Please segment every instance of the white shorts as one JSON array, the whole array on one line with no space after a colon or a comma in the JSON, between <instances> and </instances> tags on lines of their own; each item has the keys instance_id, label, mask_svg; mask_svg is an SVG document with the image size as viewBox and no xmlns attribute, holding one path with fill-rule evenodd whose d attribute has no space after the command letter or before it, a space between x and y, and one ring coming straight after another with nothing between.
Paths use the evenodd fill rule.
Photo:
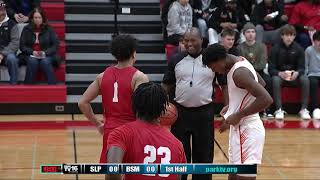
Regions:
<instances>
[{"instance_id":1,"label":"white shorts","mask_svg":"<svg viewBox=\"0 0 320 180\"><path fill-rule=\"evenodd\" d=\"M256 118L255 120L242 121L241 125L233 126L230 127L229 138L229 164L261 164L264 144L265 140L265 129L261 120ZM239 175L240 176L257 176L255 175Z\"/></svg>"}]
</instances>

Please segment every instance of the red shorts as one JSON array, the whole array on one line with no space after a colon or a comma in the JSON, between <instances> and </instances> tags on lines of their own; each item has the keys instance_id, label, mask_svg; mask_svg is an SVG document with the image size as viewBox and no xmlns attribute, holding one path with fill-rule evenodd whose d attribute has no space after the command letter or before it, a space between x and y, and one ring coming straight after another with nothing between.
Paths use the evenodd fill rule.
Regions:
<instances>
[{"instance_id":1,"label":"red shorts","mask_svg":"<svg viewBox=\"0 0 320 180\"><path fill-rule=\"evenodd\" d=\"M111 131L110 129L106 129L104 130L103 141L103 146L100 157L100 163L107 163L107 157L106 159L107 155L107 145L108 135L109 135Z\"/></svg>"}]
</instances>

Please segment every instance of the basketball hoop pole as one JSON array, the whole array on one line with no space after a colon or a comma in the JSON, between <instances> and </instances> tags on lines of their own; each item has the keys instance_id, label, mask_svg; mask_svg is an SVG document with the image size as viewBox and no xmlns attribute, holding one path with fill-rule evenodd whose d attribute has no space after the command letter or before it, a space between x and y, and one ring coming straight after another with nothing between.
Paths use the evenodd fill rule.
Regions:
<instances>
[{"instance_id":1,"label":"basketball hoop pole","mask_svg":"<svg viewBox=\"0 0 320 180\"><path fill-rule=\"evenodd\" d=\"M114 0L114 33L112 37L113 38L118 35L119 35L118 24L118 14L119 4L119 0Z\"/></svg>"}]
</instances>

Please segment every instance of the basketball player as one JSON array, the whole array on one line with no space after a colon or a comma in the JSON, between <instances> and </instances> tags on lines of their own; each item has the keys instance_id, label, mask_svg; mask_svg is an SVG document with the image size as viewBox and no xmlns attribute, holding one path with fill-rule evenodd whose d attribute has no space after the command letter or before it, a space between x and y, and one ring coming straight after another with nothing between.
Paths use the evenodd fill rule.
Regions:
<instances>
[{"instance_id":1,"label":"basketball player","mask_svg":"<svg viewBox=\"0 0 320 180\"><path fill-rule=\"evenodd\" d=\"M89 120L96 126L101 134L103 134L103 147L100 158L100 163L106 163L106 157L107 137L111 130L124 124L136 120L135 116L132 111L131 104L131 97L133 92L141 83L148 82L147 76L132 66L136 60L136 41L131 35L119 35L112 40L110 49L112 54L117 59L117 65L109 67L102 73L98 75L95 81L90 85L81 98L78 104L81 111L86 117ZM96 98L101 93L105 122L102 122L97 119L93 112L90 102Z\"/></svg>"},{"instance_id":2,"label":"basketball player","mask_svg":"<svg viewBox=\"0 0 320 180\"><path fill-rule=\"evenodd\" d=\"M230 127L229 142L229 163L234 164L261 164L265 135L265 130L262 121L260 120L259 113L270 105L273 101L271 97L265 89L264 87L265 83L261 77L256 72L250 62L243 58L227 54L225 48L220 45L212 45L203 52L203 63L216 72L223 74L227 74L227 78L229 99L229 105L223 108L221 115L225 118L220 128L221 133ZM249 180L256 179L256 175L229 175L229 180Z\"/></svg>"},{"instance_id":3,"label":"basketball player","mask_svg":"<svg viewBox=\"0 0 320 180\"><path fill-rule=\"evenodd\" d=\"M133 106L133 110L136 115L138 120L124 125L112 131L108 137L107 158L107 163L140 163L149 164L156 163L160 164L181 163L186 163L186 159L182 143L169 131L164 127L161 126L159 120L160 115L166 110L166 106L168 103L168 98L164 89L160 85L150 82L141 84L134 93L132 98ZM180 179L180 176L173 174L159 174L153 175L132 174L128 175L125 175L125 180L158 180L162 179L171 180L175 180ZM106 180L121 180L121 175L106 175Z\"/></svg>"}]
</instances>

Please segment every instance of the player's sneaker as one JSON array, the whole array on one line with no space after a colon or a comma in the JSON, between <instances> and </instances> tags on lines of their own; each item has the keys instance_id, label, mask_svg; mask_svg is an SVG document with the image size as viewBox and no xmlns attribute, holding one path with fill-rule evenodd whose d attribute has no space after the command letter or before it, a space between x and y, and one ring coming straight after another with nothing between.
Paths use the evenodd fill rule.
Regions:
<instances>
[{"instance_id":1,"label":"player's sneaker","mask_svg":"<svg viewBox=\"0 0 320 180\"><path fill-rule=\"evenodd\" d=\"M301 119L304 120L310 120L311 118L309 111L307 109L303 109L301 110L300 110L299 114Z\"/></svg>"}]
</instances>

